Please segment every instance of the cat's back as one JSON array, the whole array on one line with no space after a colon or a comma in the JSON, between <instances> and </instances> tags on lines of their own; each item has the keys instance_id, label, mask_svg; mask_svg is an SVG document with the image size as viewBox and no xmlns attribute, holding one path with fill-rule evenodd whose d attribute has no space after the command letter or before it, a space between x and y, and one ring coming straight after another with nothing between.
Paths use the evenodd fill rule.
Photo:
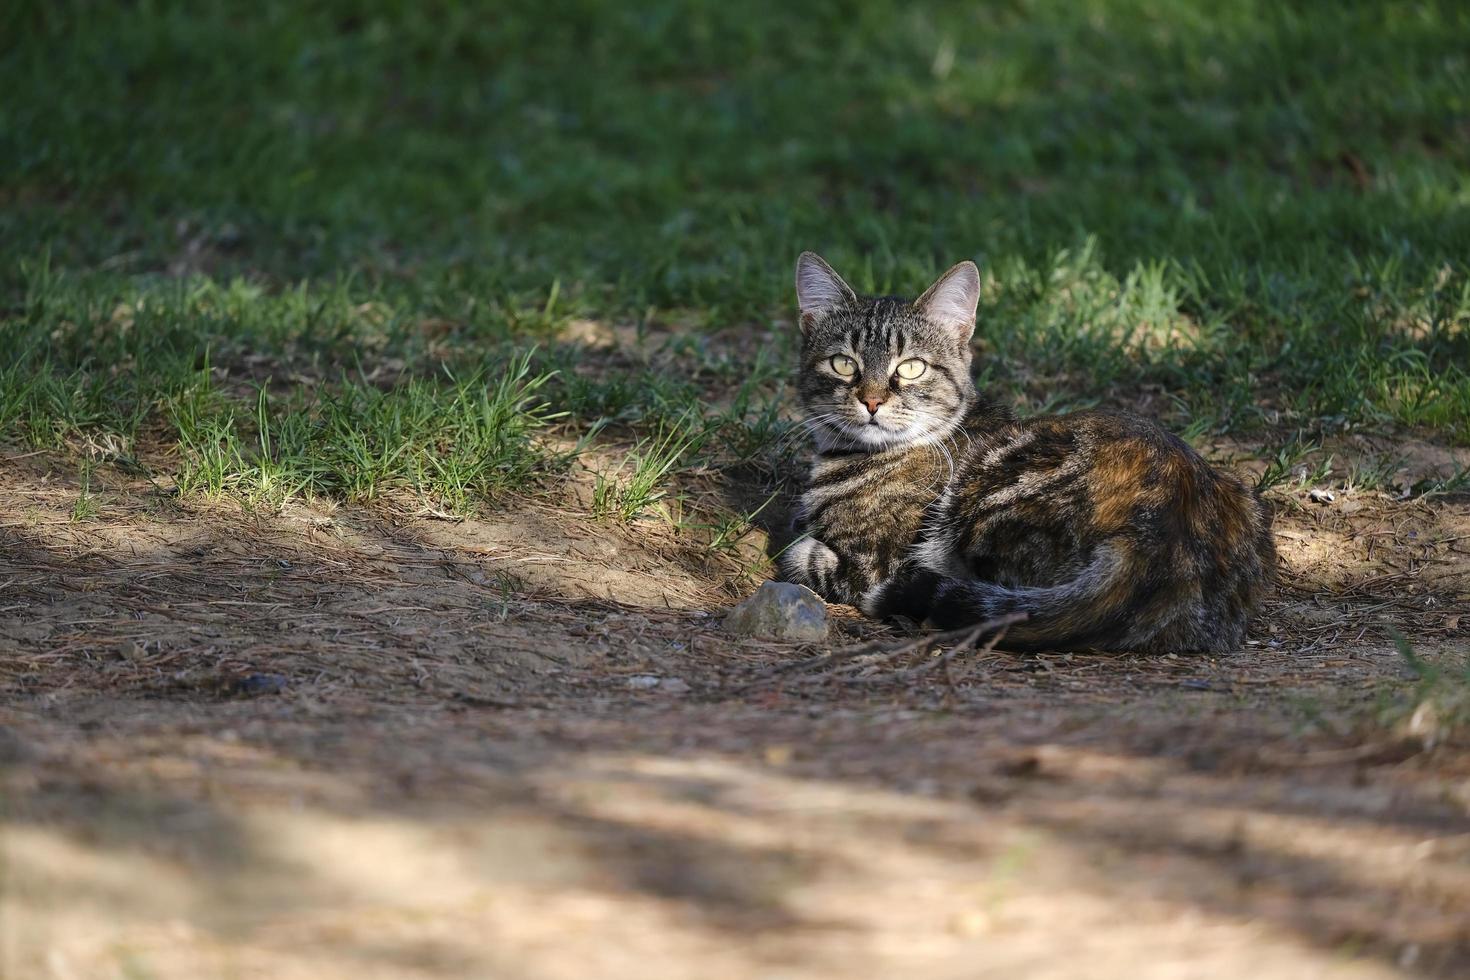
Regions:
<instances>
[{"instance_id":1,"label":"cat's back","mask_svg":"<svg viewBox=\"0 0 1470 980\"><path fill-rule=\"evenodd\" d=\"M1125 413L1087 411L1014 420L971 431L972 446L947 497L943 518L955 553L990 557L983 565L999 578L1044 580L1063 579L1105 541L1124 547L1138 547L1169 560L1174 574L1196 580L1228 571L1264 579L1274 565L1269 509L1237 477L1212 466L1184 441L1151 420ZM998 557L1008 552L1034 556L1010 561Z\"/></svg>"}]
</instances>

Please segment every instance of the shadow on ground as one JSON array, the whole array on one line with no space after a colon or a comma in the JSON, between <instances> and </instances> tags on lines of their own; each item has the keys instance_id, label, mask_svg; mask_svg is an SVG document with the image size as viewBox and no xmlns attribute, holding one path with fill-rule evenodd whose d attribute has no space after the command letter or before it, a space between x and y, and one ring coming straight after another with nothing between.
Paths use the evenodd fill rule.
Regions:
<instances>
[{"instance_id":1,"label":"shadow on ground","mask_svg":"<svg viewBox=\"0 0 1470 980\"><path fill-rule=\"evenodd\" d=\"M6 966L20 975L108 976L121 969L165 977L261 972L274 976L859 975L1159 976L1460 975L1470 964L1470 940L1461 911L1470 897L1470 762L1449 744L1429 752L1365 721L1401 666L1347 589L1327 624L1295 608L1324 599L1287 595L1247 652L1218 660L993 655L900 687L867 676L769 677L795 650L727 639L718 631L719 590L642 554L623 557L632 574L677 576L687 602L599 600L578 571L523 594L506 588L474 527L453 543L422 527L349 511L332 516L337 532L287 514L248 526L211 512L87 528L6 507L3 567L5 852ZM874 626L839 618L837 638L873 635ZM253 675L283 679L269 694L238 682Z\"/></svg>"}]
</instances>

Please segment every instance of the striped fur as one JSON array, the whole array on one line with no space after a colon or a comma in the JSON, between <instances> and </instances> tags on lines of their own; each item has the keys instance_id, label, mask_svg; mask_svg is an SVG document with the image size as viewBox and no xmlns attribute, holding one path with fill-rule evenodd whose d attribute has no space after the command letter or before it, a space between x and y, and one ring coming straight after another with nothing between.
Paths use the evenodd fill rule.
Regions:
<instances>
[{"instance_id":1,"label":"striped fur","mask_svg":"<svg viewBox=\"0 0 1470 980\"><path fill-rule=\"evenodd\" d=\"M1029 616L1006 635L1012 649L1099 649L1153 651L1223 651L1237 648L1275 569L1269 511L1237 478L1214 469L1186 444L1148 419L1099 411L1020 419L977 393L971 380L969 342L978 295L978 273L970 262L954 267L917 301L859 297L820 259L807 252L797 266L804 338L798 388L817 451L797 515L804 536L781 557L784 577L878 617L901 616L949 628L1016 611ZM926 365L918 378L900 377L898 365L917 358Z\"/></svg>"}]
</instances>

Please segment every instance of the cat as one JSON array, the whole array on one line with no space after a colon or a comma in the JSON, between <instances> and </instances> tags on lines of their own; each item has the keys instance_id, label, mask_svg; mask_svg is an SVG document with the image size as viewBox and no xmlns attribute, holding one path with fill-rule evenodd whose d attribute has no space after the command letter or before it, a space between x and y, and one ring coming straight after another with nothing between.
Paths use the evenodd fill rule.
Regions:
<instances>
[{"instance_id":1,"label":"cat","mask_svg":"<svg viewBox=\"0 0 1470 980\"><path fill-rule=\"evenodd\" d=\"M916 300L859 296L820 256L808 251L797 260L796 281L802 338L797 389L816 453L797 510L798 539L777 559L784 578L876 618L904 618L949 630L1015 612L1028 618L1010 627L1001 645L1014 650L1098 650L1152 652L1225 652L1238 648L1276 569L1270 510L1240 479L1214 468L1182 440L1150 420L1124 413L1090 411L1020 418L975 388L970 347L981 285L976 265L966 260L952 267Z\"/></svg>"}]
</instances>

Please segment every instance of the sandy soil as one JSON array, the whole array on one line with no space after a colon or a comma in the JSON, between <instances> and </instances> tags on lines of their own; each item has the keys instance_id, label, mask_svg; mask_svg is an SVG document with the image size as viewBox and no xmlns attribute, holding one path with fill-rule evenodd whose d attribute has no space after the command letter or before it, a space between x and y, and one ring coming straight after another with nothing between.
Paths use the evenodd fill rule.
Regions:
<instances>
[{"instance_id":1,"label":"sandy soil","mask_svg":"<svg viewBox=\"0 0 1470 980\"><path fill-rule=\"evenodd\" d=\"M1410 686L1388 628L1400 630L1425 657L1462 656L1470 645L1470 499L1403 501L1356 493L1322 506L1285 496L1278 524L1284 582L1247 650L1219 659L963 654L941 672L912 657L861 657L824 670L777 673L777 667L822 650L735 640L719 630L721 612L753 587L739 554L715 556L660 524L601 526L551 502L519 505L490 521L447 522L376 508L291 507L275 517L180 505L147 484L93 474L98 516L73 523L76 483L34 456L0 462L0 784L4 804L0 974L14 978L722 977L1293 978L1470 975L1470 756L1464 738L1433 717L1404 718ZM832 648L885 636L888 630L837 609Z\"/></svg>"}]
</instances>

